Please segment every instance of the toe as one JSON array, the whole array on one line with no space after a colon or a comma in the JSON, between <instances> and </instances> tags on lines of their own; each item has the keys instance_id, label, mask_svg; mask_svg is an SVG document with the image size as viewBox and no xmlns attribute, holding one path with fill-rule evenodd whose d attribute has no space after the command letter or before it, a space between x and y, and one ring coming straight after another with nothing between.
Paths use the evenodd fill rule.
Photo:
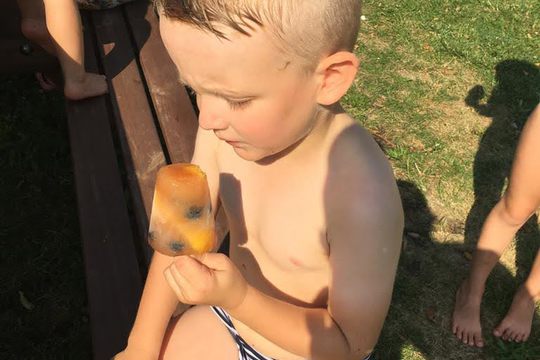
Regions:
<instances>
[{"instance_id":1,"label":"toe","mask_svg":"<svg viewBox=\"0 0 540 360\"><path fill-rule=\"evenodd\" d=\"M465 344L468 344L468 338L467 333L463 332L462 331L461 338L460 337L461 341Z\"/></svg>"},{"instance_id":2,"label":"toe","mask_svg":"<svg viewBox=\"0 0 540 360\"><path fill-rule=\"evenodd\" d=\"M475 346L479 347L480 348L484 346L484 344L481 334L476 334L475 337Z\"/></svg>"}]
</instances>

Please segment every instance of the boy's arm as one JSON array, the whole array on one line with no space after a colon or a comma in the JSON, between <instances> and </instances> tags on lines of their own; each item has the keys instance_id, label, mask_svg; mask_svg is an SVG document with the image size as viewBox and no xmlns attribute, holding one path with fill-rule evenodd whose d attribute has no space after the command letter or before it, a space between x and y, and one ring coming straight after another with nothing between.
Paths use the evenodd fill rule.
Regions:
<instances>
[{"instance_id":1,"label":"boy's arm","mask_svg":"<svg viewBox=\"0 0 540 360\"><path fill-rule=\"evenodd\" d=\"M135 350L139 351L137 359L142 358L141 352L150 354L151 358L156 358L159 354L166 329L171 317L182 313L190 307L178 302L177 297L167 283L163 273L166 268L172 264L174 258L154 252L134 325L130 334L127 348L124 354L133 352L137 356ZM219 172L215 158L215 147L217 143L215 136L212 132L206 131L199 128L196 140L194 154L191 162L200 166L207 176L214 215L217 207L219 182ZM124 355L118 359L127 359L131 357Z\"/></svg>"},{"instance_id":2,"label":"boy's arm","mask_svg":"<svg viewBox=\"0 0 540 360\"><path fill-rule=\"evenodd\" d=\"M330 261L333 274L329 290L328 311L346 339L349 351L353 356L359 349L372 351L376 344L390 305L401 246L403 230L403 213L397 187L390 169L385 170L386 161L380 161L376 166L375 172L382 172L382 175L368 178L359 173L345 175L341 185L337 185L334 189L347 189L347 191L337 191L327 194L327 200L329 215L328 233L330 249Z\"/></svg>"},{"instance_id":3,"label":"boy's arm","mask_svg":"<svg viewBox=\"0 0 540 360\"><path fill-rule=\"evenodd\" d=\"M315 359L360 359L372 351L378 339L391 299L393 286L401 245L403 217L399 196L391 171L382 155L375 149L374 161L355 166L356 159L347 156L329 169L329 178L325 195L332 275L329 286L328 309L312 309L299 307L267 296L250 286L242 304L230 310L231 315L279 346L300 356ZM363 173L379 172L379 175L366 177Z\"/></svg>"},{"instance_id":4,"label":"boy's arm","mask_svg":"<svg viewBox=\"0 0 540 360\"><path fill-rule=\"evenodd\" d=\"M122 357L117 357L120 359L129 359L130 354L142 359L144 353L148 359L157 359L160 352L163 339L167 326L171 318L179 303L176 296L167 283L163 275L164 270L172 263L174 258L163 255L157 252L154 252L148 273L142 297L140 303L135 322L128 340L128 345ZM190 306L181 304L185 310Z\"/></svg>"}]
</instances>

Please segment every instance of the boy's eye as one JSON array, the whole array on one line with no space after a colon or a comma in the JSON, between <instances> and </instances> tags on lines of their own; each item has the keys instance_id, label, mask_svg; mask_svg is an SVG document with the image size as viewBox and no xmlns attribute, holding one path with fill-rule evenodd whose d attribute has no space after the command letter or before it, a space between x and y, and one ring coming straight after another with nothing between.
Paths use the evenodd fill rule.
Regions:
<instances>
[{"instance_id":1,"label":"boy's eye","mask_svg":"<svg viewBox=\"0 0 540 360\"><path fill-rule=\"evenodd\" d=\"M225 99L232 110L236 110L241 109L247 106L248 106L251 101L251 99L241 100L237 100ZM195 97L199 95L198 94L194 89L189 86L185 86L190 95Z\"/></svg>"},{"instance_id":2,"label":"boy's eye","mask_svg":"<svg viewBox=\"0 0 540 360\"><path fill-rule=\"evenodd\" d=\"M235 101L231 100L227 100L228 103L231 109L234 110L245 108L250 102L250 100Z\"/></svg>"}]
</instances>

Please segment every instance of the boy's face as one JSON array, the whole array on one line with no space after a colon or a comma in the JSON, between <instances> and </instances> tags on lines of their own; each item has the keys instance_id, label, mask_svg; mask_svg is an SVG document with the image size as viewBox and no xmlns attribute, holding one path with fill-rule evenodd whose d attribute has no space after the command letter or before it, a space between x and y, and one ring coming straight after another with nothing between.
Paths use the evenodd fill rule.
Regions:
<instances>
[{"instance_id":1,"label":"boy's face","mask_svg":"<svg viewBox=\"0 0 540 360\"><path fill-rule=\"evenodd\" d=\"M213 34L195 28L177 21L162 17L160 25L161 33L165 46L178 69L183 81L195 91L200 112L199 123L202 128L214 131L218 138L228 143L240 157L246 160L257 161L286 149L306 136L314 125L317 106L316 97L318 86L315 75L307 75L298 67L287 60L293 56L286 56L274 44L268 34L260 29L254 31L250 37L231 31L227 33L228 40L220 39Z\"/></svg>"}]
</instances>

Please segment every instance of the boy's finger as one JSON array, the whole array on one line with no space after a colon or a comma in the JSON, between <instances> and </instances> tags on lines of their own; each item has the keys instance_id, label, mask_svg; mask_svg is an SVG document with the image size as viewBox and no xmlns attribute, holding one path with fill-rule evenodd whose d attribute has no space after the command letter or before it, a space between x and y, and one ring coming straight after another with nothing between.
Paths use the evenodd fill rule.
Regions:
<instances>
[{"instance_id":1,"label":"boy's finger","mask_svg":"<svg viewBox=\"0 0 540 360\"><path fill-rule=\"evenodd\" d=\"M207 267L214 270L223 270L227 268L229 260L228 257L223 254L219 253L206 253L198 255L192 255L191 257L195 259L199 262L203 264Z\"/></svg>"},{"instance_id":2,"label":"boy's finger","mask_svg":"<svg viewBox=\"0 0 540 360\"><path fill-rule=\"evenodd\" d=\"M185 271L186 266L182 266L180 269L175 262L169 267L172 276L180 288L190 287L191 286L191 282L189 280L188 276L185 276Z\"/></svg>"},{"instance_id":3,"label":"boy's finger","mask_svg":"<svg viewBox=\"0 0 540 360\"><path fill-rule=\"evenodd\" d=\"M183 294L173 275L171 271L171 268L167 268L164 272L164 275L167 282L171 288L178 298L179 300L183 300L184 299Z\"/></svg>"},{"instance_id":4,"label":"boy's finger","mask_svg":"<svg viewBox=\"0 0 540 360\"><path fill-rule=\"evenodd\" d=\"M182 256L177 259L172 267L175 271L177 273L183 277L183 281L188 283L189 285L194 286L202 283L200 282L206 281L211 274L212 270L202 263L195 258L188 256Z\"/></svg>"}]
</instances>

